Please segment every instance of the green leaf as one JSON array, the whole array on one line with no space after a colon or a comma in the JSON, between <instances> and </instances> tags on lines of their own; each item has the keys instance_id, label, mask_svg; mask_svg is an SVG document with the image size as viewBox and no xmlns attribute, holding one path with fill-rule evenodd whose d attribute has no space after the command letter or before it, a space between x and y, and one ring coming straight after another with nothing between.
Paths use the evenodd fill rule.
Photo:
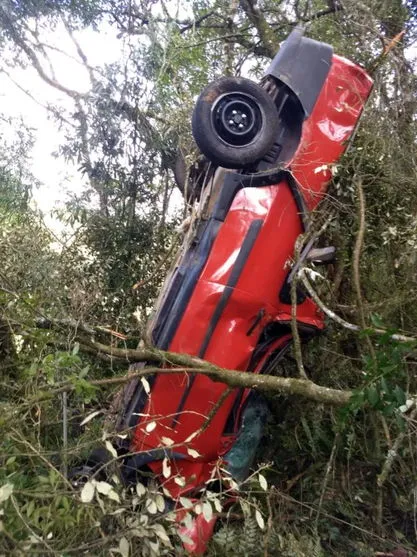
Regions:
<instances>
[{"instance_id":1,"label":"green leaf","mask_svg":"<svg viewBox=\"0 0 417 557\"><path fill-rule=\"evenodd\" d=\"M394 393L395 397L399 405L401 405L405 404L406 400L406 395L403 389L398 385L395 386Z\"/></svg>"},{"instance_id":2,"label":"green leaf","mask_svg":"<svg viewBox=\"0 0 417 557\"><path fill-rule=\"evenodd\" d=\"M10 483L6 483L0 487L0 503L7 501L9 499L13 492L14 486Z\"/></svg>"},{"instance_id":3,"label":"green leaf","mask_svg":"<svg viewBox=\"0 0 417 557\"><path fill-rule=\"evenodd\" d=\"M368 402L375 408L380 400L380 396L378 391L374 385L370 385L366 390L366 394Z\"/></svg>"},{"instance_id":4,"label":"green leaf","mask_svg":"<svg viewBox=\"0 0 417 557\"><path fill-rule=\"evenodd\" d=\"M383 393L388 394L392 391L391 390L387 382L385 377L382 377L381 380L381 389Z\"/></svg>"},{"instance_id":5,"label":"green leaf","mask_svg":"<svg viewBox=\"0 0 417 557\"><path fill-rule=\"evenodd\" d=\"M384 375L388 375L397 370L398 366L395 362L391 364L380 367L381 371Z\"/></svg>"},{"instance_id":6,"label":"green leaf","mask_svg":"<svg viewBox=\"0 0 417 557\"><path fill-rule=\"evenodd\" d=\"M29 519L35 509L35 501L33 500L31 500L28 504L26 508L26 514Z\"/></svg>"},{"instance_id":7,"label":"green leaf","mask_svg":"<svg viewBox=\"0 0 417 557\"><path fill-rule=\"evenodd\" d=\"M371 314L370 317L372 323L375 327L382 328L384 327L384 324L380 315L375 313L373 314Z\"/></svg>"}]
</instances>

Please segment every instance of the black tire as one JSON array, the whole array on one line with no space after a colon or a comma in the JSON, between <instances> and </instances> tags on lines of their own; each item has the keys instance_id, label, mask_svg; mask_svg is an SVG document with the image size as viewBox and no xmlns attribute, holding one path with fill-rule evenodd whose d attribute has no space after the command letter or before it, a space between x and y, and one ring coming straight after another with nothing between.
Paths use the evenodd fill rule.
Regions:
<instances>
[{"instance_id":1,"label":"black tire","mask_svg":"<svg viewBox=\"0 0 417 557\"><path fill-rule=\"evenodd\" d=\"M276 137L279 123L278 114L273 100L259 85L245 78L228 77L220 79L210 84L203 90L196 103L192 117L192 129L195 140L202 153L215 164L227 168L243 168L252 165L266 155L273 145Z\"/></svg>"},{"instance_id":2,"label":"black tire","mask_svg":"<svg viewBox=\"0 0 417 557\"><path fill-rule=\"evenodd\" d=\"M71 467L68 474L68 479L74 487L78 487L84 485L88 480L94 476L99 476L95 479L102 480L107 480L106 471L106 464L111 462L112 458L109 452L105 449L101 448L97 448L83 461L79 462L76 466Z\"/></svg>"}]
</instances>

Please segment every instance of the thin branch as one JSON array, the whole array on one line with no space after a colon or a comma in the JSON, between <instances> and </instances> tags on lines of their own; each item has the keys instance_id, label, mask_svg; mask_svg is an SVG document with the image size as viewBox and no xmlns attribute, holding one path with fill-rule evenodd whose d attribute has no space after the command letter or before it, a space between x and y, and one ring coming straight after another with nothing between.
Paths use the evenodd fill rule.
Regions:
<instances>
[{"instance_id":1,"label":"thin branch","mask_svg":"<svg viewBox=\"0 0 417 557\"><path fill-rule=\"evenodd\" d=\"M44 329L62 329L64 330L73 329L77 332L80 331L89 335L94 336L100 332L112 332L107 329L102 327L94 327L73 319L69 318L63 319L41 318L37 319L35 323L37 328Z\"/></svg>"},{"instance_id":2,"label":"thin branch","mask_svg":"<svg viewBox=\"0 0 417 557\"><path fill-rule=\"evenodd\" d=\"M82 49L78 41L75 37L72 30L67 21L63 18L63 22L68 34L74 45L76 49L78 55L89 75L91 84L94 85L96 82L96 80L91 66L89 65L88 60L86 55Z\"/></svg>"},{"instance_id":3,"label":"thin branch","mask_svg":"<svg viewBox=\"0 0 417 557\"><path fill-rule=\"evenodd\" d=\"M21 86L18 82L13 79L9 73L4 68L0 70L0 73L4 73L14 85L34 102L39 106L52 114L56 118L70 126L75 128L74 124L64 117L59 110L56 109L42 103L37 99L33 96L31 92Z\"/></svg>"},{"instance_id":4,"label":"thin branch","mask_svg":"<svg viewBox=\"0 0 417 557\"><path fill-rule=\"evenodd\" d=\"M356 180L356 186L358 198L358 208L359 226L354 249L352 265L353 271L353 281L357 299L358 312L362 328L366 328L365 316L361 291L360 278L360 258L363 245L365 230L365 201L361 179Z\"/></svg>"},{"instance_id":5,"label":"thin branch","mask_svg":"<svg viewBox=\"0 0 417 557\"><path fill-rule=\"evenodd\" d=\"M214 418L220 408L229 395L233 392L233 389L229 387L222 394L219 398L216 403L211 409L205 421L200 428L196 433L196 436L201 434L206 430Z\"/></svg>"},{"instance_id":6,"label":"thin branch","mask_svg":"<svg viewBox=\"0 0 417 557\"><path fill-rule=\"evenodd\" d=\"M193 21L187 22L183 22L183 24L186 23L185 26L180 29L180 34L184 34L187 30L199 28L203 22L204 21L217 13L213 10L203 15L199 18Z\"/></svg>"},{"instance_id":7,"label":"thin branch","mask_svg":"<svg viewBox=\"0 0 417 557\"><path fill-rule=\"evenodd\" d=\"M344 10L344 8L342 4L341 4L336 0L334 0L329 8L321 10L318 11L309 17L307 18L302 18L300 19L303 23L307 23L312 22L328 15L330 15ZM297 24L298 22L294 23Z\"/></svg>"},{"instance_id":8,"label":"thin branch","mask_svg":"<svg viewBox=\"0 0 417 557\"><path fill-rule=\"evenodd\" d=\"M406 436L406 431L404 431L399 434L394 443L391 449L389 449L384 464L380 473L377 478L377 484L380 489L383 486L387 479L389 475L395 460L398 456L399 450ZM409 421L414 420L417 415L417 410L415 407L409 417Z\"/></svg>"},{"instance_id":9,"label":"thin branch","mask_svg":"<svg viewBox=\"0 0 417 557\"><path fill-rule=\"evenodd\" d=\"M170 261L171 257L176 249L178 248L180 240L182 234L178 233L172 240L171 245L166 253L162 257L153 272L150 276L134 284L132 287L133 290L137 290L150 282L154 279L156 274L161 270L166 263Z\"/></svg>"},{"instance_id":10,"label":"thin branch","mask_svg":"<svg viewBox=\"0 0 417 557\"><path fill-rule=\"evenodd\" d=\"M14 428L12 428L14 435L11 436L14 441L18 443L22 443L31 450L32 454L36 455L44 464L60 477L70 491L75 491L70 481L61 473L59 469L55 467L53 463L46 458L27 440L23 436L21 432Z\"/></svg>"},{"instance_id":11,"label":"thin branch","mask_svg":"<svg viewBox=\"0 0 417 557\"><path fill-rule=\"evenodd\" d=\"M16 500L12 494L11 498L10 498L16 513L26 529L33 538L39 543L44 545L47 551L54 554L56 553L43 537L39 536L31 527L24 517L20 511L19 507Z\"/></svg>"},{"instance_id":12,"label":"thin branch","mask_svg":"<svg viewBox=\"0 0 417 557\"><path fill-rule=\"evenodd\" d=\"M297 278L295 275L290 284L291 306L291 329L293 337L293 341L294 353L297 365L299 376L304 379L308 379L304 367L301 346L301 341L296 318L297 310ZM301 247L305 239L304 235L300 235L297 239L295 245L295 265L300 259L300 255Z\"/></svg>"},{"instance_id":13,"label":"thin branch","mask_svg":"<svg viewBox=\"0 0 417 557\"><path fill-rule=\"evenodd\" d=\"M354 249L352 266L353 276L353 282L356 293L357 304L360 322L363 329L366 329L366 324L363 300L361 291L360 270L360 260L363 247L365 232L365 216L366 212L365 205L365 200L362 183L362 179L356 179L356 186L358 197L358 208L359 226ZM376 360L376 356L374 347L370 338L367 335L366 340L371 355L375 363Z\"/></svg>"},{"instance_id":14,"label":"thin branch","mask_svg":"<svg viewBox=\"0 0 417 557\"><path fill-rule=\"evenodd\" d=\"M330 474L333 468L337 449L341 433L337 432L334 440L332 450L329 459L327 463L325 474L322 485L321 492L315 519L314 528L317 533L318 530L318 524L322 508L323 502L327 487Z\"/></svg>"},{"instance_id":15,"label":"thin branch","mask_svg":"<svg viewBox=\"0 0 417 557\"><path fill-rule=\"evenodd\" d=\"M344 328L354 332L361 332L364 330L357 325L346 321L339 316L325 305L321 300L310 283L306 276L306 268L301 268L298 272L301 281L312 299L323 312L330 318ZM411 337L396 333L390 334L386 329L372 328L370 331L375 334L380 335L385 335L389 334L389 338L400 342L413 343L417 343L417 337Z\"/></svg>"}]
</instances>

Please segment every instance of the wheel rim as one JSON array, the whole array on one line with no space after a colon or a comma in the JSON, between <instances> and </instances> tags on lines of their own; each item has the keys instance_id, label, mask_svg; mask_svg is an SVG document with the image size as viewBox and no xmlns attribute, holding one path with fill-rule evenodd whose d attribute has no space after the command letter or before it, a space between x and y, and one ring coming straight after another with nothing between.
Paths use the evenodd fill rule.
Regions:
<instances>
[{"instance_id":1,"label":"wheel rim","mask_svg":"<svg viewBox=\"0 0 417 557\"><path fill-rule=\"evenodd\" d=\"M250 96L239 92L226 93L218 99L212 108L212 120L213 126L216 132L223 141L234 146L245 146L251 143L258 133L262 126L262 113L256 100Z\"/></svg>"}]
</instances>

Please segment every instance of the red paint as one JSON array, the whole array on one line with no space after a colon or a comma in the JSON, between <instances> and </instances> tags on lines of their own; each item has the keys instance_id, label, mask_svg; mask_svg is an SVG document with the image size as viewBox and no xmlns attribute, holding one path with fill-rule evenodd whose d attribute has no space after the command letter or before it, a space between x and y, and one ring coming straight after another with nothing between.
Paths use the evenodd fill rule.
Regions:
<instances>
[{"instance_id":1,"label":"red paint","mask_svg":"<svg viewBox=\"0 0 417 557\"><path fill-rule=\"evenodd\" d=\"M328 183L332 176L331 165L337 162L346 148L346 142L351 136L361 114L364 105L372 88L372 80L363 69L344 58L334 55L331 69L311 116L304 124L303 129L302 140L291 166L294 175L300 184L306 201L310 210L314 208L326 192Z\"/></svg>"},{"instance_id":2,"label":"red paint","mask_svg":"<svg viewBox=\"0 0 417 557\"><path fill-rule=\"evenodd\" d=\"M202 514L199 514L196 518L192 520L191 526L188 528L184 526L180 527L179 530L180 535L186 536L191 542L183 542L185 550L192 555L203 555L207 549L207 545L213 534L214 528L217 520L217 516L213 516L208 522Z\"/></svg>"}]
</instances>

